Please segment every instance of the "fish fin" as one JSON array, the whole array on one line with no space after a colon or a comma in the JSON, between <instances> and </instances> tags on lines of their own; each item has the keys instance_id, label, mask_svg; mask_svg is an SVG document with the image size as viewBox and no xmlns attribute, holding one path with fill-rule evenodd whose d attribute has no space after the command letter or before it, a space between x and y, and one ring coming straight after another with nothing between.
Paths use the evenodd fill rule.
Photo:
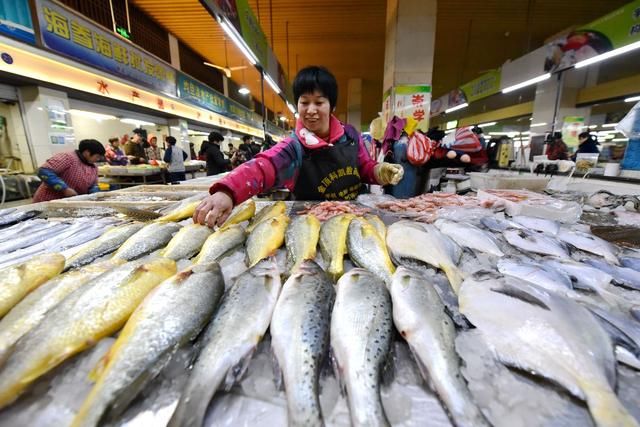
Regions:
<instances>
[{"instance_id":1,"label":"fish fin","mask_svg":"<svg viewBox=\"0 0 640 427\"><path fill-rule=\"evenodd\" d=\"M630 313L634 319L640 322L640 307L634 307L630 309Z\"/></svg>"},{"instance_id":2,"label":"fish fin","mask_svg":"<svg viewBox=\"0 0 640 427\"><path fill-rule=\"evenodd\" d=\"M346 383L343 377L342 372L334 352L331 347L329 353L329 358L331 362L331 365L333 368L334 377L336 378L341 395L344 397L347 395L346 388Z\"/></svg>"},{"instance_id":3,"label":"fish fin","mask_svg":"<svg viewBox=\"0 0 640 427\"><path fill-rule=\"evenodd\" d=\"M225 392L229 392L236 383L240 381L246 372L248 368L256 348L254 347L234 366L228 371L226 376L222 387Z\"/></svg>"},{"instance_id":4,"label":"fish fin","mask_svg":"<svg viewBox=\"0 0 640 427\"><path fill-rule=\"evenodd\" d=\"M456 295L460 294L459 293L460 287L462 283L465 279L464 273L456 266L452 265L453 266L442 267L442 269L445 273L448 279L450 284Z\"/></svg>"},{"instance_id":5,"label":"fish fin","mask_svg":"<svg viewBox=\"0 0 640 427\"><path fill-rule=\"evenodd\" d=\"M389 387L392 383L395 378L395 346L391 345L389 350L383 362L380 377L382 387ZM391 342L395 342L395 338Z\"/></svg>"},{"instance_id":6,"label":"fish fin","mask_svg":"<svg viewBox=\"0 0 640 427\"><path fill-rule=\"evenodd\" d=\"M284 391L284 383L283 372L273 350L271 355L272 361L272 368L274 375L274 380L275 386L278 391Z\"/></svg>"},{"instance_id":7,"label":"fish fin","mask_svg":"<svg viewBox=\"0 0 640 427\"><path fill-rule=\"evenodd\" d=\"M88 374L89 380L93 382L97 382L100 377L104 372L111 359L112 355L112 348L108 350L106 354L101 358L99 360Z\"/></svg>"},{"instance_id":8,"label":"fish fin","mask_svg":"<svg viewBox=\"0 0 640 427\"><path fill-rule=\"evenodd\" d=\"M520 300L529 304L537 306L546 310L550 310L549 306L543 301L536 296L526 291L522 288L517 288L510 285L506 284L499 288L492 288L491 291L498 293Z\"/></svg>"}]
</instances>

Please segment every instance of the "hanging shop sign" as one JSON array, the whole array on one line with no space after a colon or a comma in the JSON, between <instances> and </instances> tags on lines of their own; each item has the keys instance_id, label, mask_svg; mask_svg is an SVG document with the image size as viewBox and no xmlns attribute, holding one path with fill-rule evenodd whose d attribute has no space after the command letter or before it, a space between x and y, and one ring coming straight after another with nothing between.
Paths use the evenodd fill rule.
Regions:
<instances>
[{"instance_id":1,"label":"hanging shop sign","mask_svg":"<svg viewBox=\"0 0 640 427\"><path fill-rule=\"evenodd\" d=\"M184 74L179 72L177 75L177 82L178 96L187 101L212 111L222 114L228 113L227 103L227 99L222 95L207 86Z\"/></svg>"},{"instance_id":2,"label":"hanging shop sign","mask_svg":"<svg viewBox=\"0 0 640 427\"><path fill-rule=\"evenodd\" d=\"M31 17L31 13L28 0L0 0L0 33L17 39L27 43L35 44L35 35Z\"/></svg>"},{"instance_id":3,"label":"hanging shop sign","mask_svg":"<svg viewBox=\"0 0 640 427\"><path fill-rule=\"evenodd\" d=\"M584 127L584 117L572 116L566 116L564 119L562 129L562 136L563 140L567 146L572 147L577 147L579 144L579 140L578 136L581 132Z\"/></svg>"},{"instance_id":4,"label":"hanging shop sign","mask_svg":"<svg viewBox=\"0 0 640 427\"><path fill-rule=\"evenodd\" d=\"M499 69L490 71L475 79L461 86L460 88L464 94L467 102L473 102L495 94L500 91L500 85L501 73Z\"/></svg>"},{"instance_id":5,"label":"hanging shop sign","mask_svg":"<svg viewBox=\"0 0 640 427\"><path fill-rule=\"evenodd\" d=\"M393 88L391 92L392 104L392 115L403 118L412 118L418 122L417 128L424 131L428 131L429 117L429 113L431 102L431 85L400 85Z\"/></svg>"},{"instance_id":6,"label":"hanging shop sign","mask_svg":"<svg viewBox=\"0 0 640 427\"><path fill-rule=\"evenodd\" d=\"M240 33L246 43L258 59L261 64L267 64L268 62L270 49L265 35L257 19L249 5L247 0L236 0L235 2L238 15L238 19L240 27Z\"/></svg>"},{"instance_id":7,"label":"hanging shop sign","mask_svg":"<svg viewBox=\"0 0 640 427\"><path fill-rule=\"evenodd\" d=\"M568 68L579 62L635 42L640 41L640 0L634 0L626 5L564 36L553 41L546 46L547 53L544 65L545 72L553 72Z\"/></svg>"},{"instance_id":8,"label":"hanging shop sign","mask_svg":"<svg viewBox=\"0 0 640 427\"><path fill-rule=\"evenodd\" d=\"M40 81L54 82L60 86L119 101L186 119L212 125L263 138L264 133L261 126L250 125L220 114L167 95L162 95L145 88L124 82L98 70L94 70L48 52L16 42L6 42L0 41L0 57L10 57L12 61L0 61L0 71Z\"/></svg>"},{"instance_id":9,"label":"hanging shop sign","mask_svg":"<svg viewBox=\"0 0 640 427\"><path fill-rule=\"evenodd\" d=\"M42 37L42 42L47 48L123 78L139 83L163 93L176 96L176 71L163 62L129 43L106 31L71 11L49 0L38 0L36 4Z\"/></svg>"}]
</instances>

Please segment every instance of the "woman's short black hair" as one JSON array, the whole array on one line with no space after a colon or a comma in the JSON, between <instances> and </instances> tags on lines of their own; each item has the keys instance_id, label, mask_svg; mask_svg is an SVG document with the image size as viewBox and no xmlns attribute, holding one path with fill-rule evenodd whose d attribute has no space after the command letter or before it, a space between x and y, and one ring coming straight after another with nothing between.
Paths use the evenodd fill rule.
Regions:
<instances>
[{"instance_id":1,"label":"woman's short black hair","mask_svg":"<svg viewBox=\"0 0 640 427\"><path fill-rule=\"evenodd\" d=\"M302 69L298 72L294 80L293 85L294 99L296 104L302 95L312 93L317 90L329 100L331 111L336 107L338 95L338 87L336 79L330 71L324 67L318 66L310 66Z\"/></svg>"},{"instance_id":2,"label":"woman's short black hair","mask_svg":"<svg viewBox=\"0 0 640 427\"><path fill-rule=\"evenodd\" d=\"M224 137L219 132L213 131L208 135L208 141L213 142L220 142L224 141Z\"/></svg>"},{"instance_id":3,"label":"woman's short black hair","mask_svg":"<svg viewBox=\"0 0 640 427\"><path fill-rule=\"evenodd\" d=\"M581 138L588 138L592 135L588 132L583 132L581 133L580 133L578 137Z\"/></svg>"},{"instance_id":4,"label":"woman's short black hair","mask_svg":"<svg viewBox=\"0 0 640 427\"><path fill-rule=\"evenodd\" d=\"M115 143L119 142L119 138L115 137L111 137L113 138L109 138L108 142L112 144Z\"/></svg>"},{"instance_id":5,"label":"woman's short black hair","mask_svg":"<svg viewBox=\"0 0 640 427\"><path fill-rule=\"evenodd\" d=\"M167 136L166 138L166 142L170 145L175 145L176 143L177 142L175 137L171 136Z\"/></svg>"},{"instance_id":6,"label":"woman's short black hair","mask_svg":"<svg viewBox=\"0 0 640 427\"><path fill-rule=\"evenodd\" d=\"M251 139L252 137L249 135L245 135L242 137L242 141L245 143L248 143Z\"/></svg>"},{"instance_id":7,"label":"woman's short black hair","mask_svg":"<svg viewBox=\"0 0 640 427\"><path fill-rule=\"evenodd\" d=\"M94 139L86 139L79 142L78 152L82 153L89 150L90 155L97 155L95 154L104 155L105 153L105 149L103 145L98 141Z\"/></svg>"}]
</instances>

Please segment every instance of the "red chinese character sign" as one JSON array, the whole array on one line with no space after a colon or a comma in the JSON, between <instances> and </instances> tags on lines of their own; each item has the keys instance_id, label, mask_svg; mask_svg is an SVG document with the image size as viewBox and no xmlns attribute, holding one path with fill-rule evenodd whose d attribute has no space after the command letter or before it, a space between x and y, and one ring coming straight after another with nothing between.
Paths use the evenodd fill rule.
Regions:
<instances>
[{"instance_id":1,"label":"red chinese character sign","mask_svg":"<svg viewBox=\"0 0 640 427\"><path fill-rule=\"evenodd\" d=\"M413 118L418 124L417 128L426 132L429 125L429 114L431 102L431 85L403 85L401 86L396 86L385 93L383 104L383 117L386 123L394 116L405 118Z\"/></svg>"}]
</instances>

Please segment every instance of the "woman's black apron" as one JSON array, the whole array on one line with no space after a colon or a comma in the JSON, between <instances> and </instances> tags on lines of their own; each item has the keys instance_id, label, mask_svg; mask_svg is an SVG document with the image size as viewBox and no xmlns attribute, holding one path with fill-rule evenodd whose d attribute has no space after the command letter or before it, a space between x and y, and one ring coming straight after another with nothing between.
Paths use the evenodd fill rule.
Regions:
<instances>
[{"instance_id":1,"label":"woman's black apron","mask_svg":"<svg viewBox=\"0 0 640 427\"><path fill-rule=\"evenodd\" d=\"M294 193L297 200L354 200L360 192L361 186L361 180L358 169L358 142L351 139L346 135L347 141L336 145L310 150L303 147L303 159L298 179L295 186Z\"/></svg>"}]
</instances>

